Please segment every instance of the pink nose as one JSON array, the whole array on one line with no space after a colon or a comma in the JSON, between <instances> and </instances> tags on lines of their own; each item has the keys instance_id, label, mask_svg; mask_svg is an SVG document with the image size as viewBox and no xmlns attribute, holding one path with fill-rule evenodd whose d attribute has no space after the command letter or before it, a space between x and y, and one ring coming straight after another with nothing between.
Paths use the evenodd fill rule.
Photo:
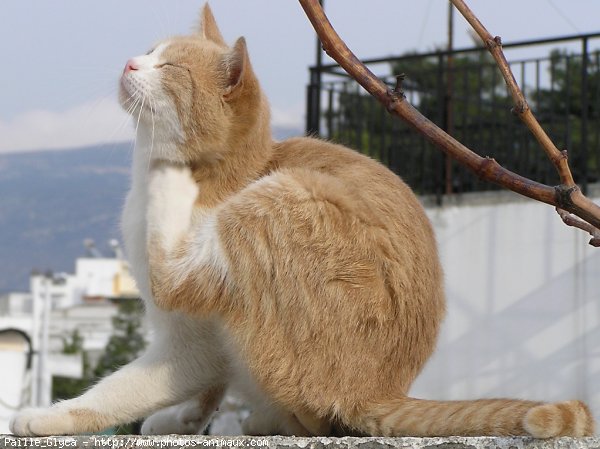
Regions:
<instances>
[{"instance_id":1,"label":"pink nose","mask_svg":"<svg viewBox=\"0 0 600 449\"><path fill-rule=\"evenodd\" d=\"M123 73L125 74L131 71L138 70L139 68L139 67L132 58L131 60L128 60L125 66Z\"/></svg>"}]
</instances>

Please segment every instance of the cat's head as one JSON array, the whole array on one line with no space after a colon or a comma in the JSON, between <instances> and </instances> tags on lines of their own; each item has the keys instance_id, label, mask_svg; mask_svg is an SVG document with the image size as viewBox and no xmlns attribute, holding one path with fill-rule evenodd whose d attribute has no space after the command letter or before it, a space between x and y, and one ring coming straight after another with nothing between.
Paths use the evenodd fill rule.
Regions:
<instances>
[{"instance_id":1,"label":"cat's head","mask_svg":"<svg viewBox=\"0 0 600 449\"><path fill-rule=\"evenodd\" d=\"M138 139L141 133L154 149L151 157L183 162L188 162L226 151L233 141L252 127L254 121L269 113L251 67L244 38L239 38L233 47L228 47L220 32L208 4L202 10L199 30L192 35L169 38L157 44L145 55L134 57L127 62L120 80L119 100L124 109L132 115L138 127Z\"/></svg>"}]
</instances>

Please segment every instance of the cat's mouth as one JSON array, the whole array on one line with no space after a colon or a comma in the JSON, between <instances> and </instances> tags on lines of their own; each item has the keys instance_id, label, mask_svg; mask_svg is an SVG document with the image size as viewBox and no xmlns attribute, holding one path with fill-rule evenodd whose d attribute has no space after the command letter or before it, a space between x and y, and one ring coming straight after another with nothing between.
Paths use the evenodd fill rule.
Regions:
<instances>
[{"instance_id":1,"label":"cat's mouth","mask_svg":"<svg viewBox=\"0 0 600 449\"><path fill-rule=\"evenodd\" d=\"M143 111L150 111L152 102L151 96L148 90L148 86L141 80L124 72L120 79L119 88L119 101L124 110L131 115L137 116Z\"/></svg>"}]
</instances>

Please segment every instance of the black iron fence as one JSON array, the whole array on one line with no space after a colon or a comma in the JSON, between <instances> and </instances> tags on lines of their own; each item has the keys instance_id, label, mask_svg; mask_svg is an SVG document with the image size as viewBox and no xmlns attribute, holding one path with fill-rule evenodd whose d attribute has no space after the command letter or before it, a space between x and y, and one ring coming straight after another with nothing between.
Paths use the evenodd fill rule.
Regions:
<instances>
[{"instance_id":1,"label":"black iron fence","mask_svg":"<svg viewBox=\"0 0 600 449\"><path fill-rule=\"evenodd\" d=\"M446 52L438 52L364 61L390 85L395 84L395 74L406 73L403 86L407 99L430 119L480 155L493 157L504 166L524 176L552 185L559 181L554 169L528 131L511 112L512 103L499 71L490 56L481 47ZM382 106L367 94L336 65L322 65L311 69L311 80L307 94L307 131L347 145L386 164L420 194L440 194L496 189L495 185L483 182L458 164L447 162L445 155L397 118L389 116ZM585 189L589 183L600 181L600 49L600 33L507 44L503 45L510 65L538 120L560 149L567 149L575 179ZM543 54L532 58L534 52Z\"/></svg>"}]
</instances>

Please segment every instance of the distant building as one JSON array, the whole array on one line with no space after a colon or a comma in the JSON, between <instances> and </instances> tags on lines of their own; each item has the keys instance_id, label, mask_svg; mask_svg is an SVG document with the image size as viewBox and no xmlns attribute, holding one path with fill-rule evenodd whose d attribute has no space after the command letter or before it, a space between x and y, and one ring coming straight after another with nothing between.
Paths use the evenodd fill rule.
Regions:
<instances>
[{"instance_id":1,"label":"distant building","mask_svg":"<svg viewBox=\"0 0 600 449\"><path fill-rule=\"evenodd\" d=\"M140 297L128 267L117 249L115 257L91 257L77 258L74 273L33 273L30 278L30 292L13 292L0 296L0 366L11 366L10 375L0 384L0 433L8 433L8 421L15 410L24 406L40 406L49 405L51 401L52 375L78 378L82 375L81 357L62 354L65 339L69 339L76 330L83 339L84 349L93 363L103 352L112 333L112 319L117 313L119 301Z\"/></svg>"}]
</instances>

